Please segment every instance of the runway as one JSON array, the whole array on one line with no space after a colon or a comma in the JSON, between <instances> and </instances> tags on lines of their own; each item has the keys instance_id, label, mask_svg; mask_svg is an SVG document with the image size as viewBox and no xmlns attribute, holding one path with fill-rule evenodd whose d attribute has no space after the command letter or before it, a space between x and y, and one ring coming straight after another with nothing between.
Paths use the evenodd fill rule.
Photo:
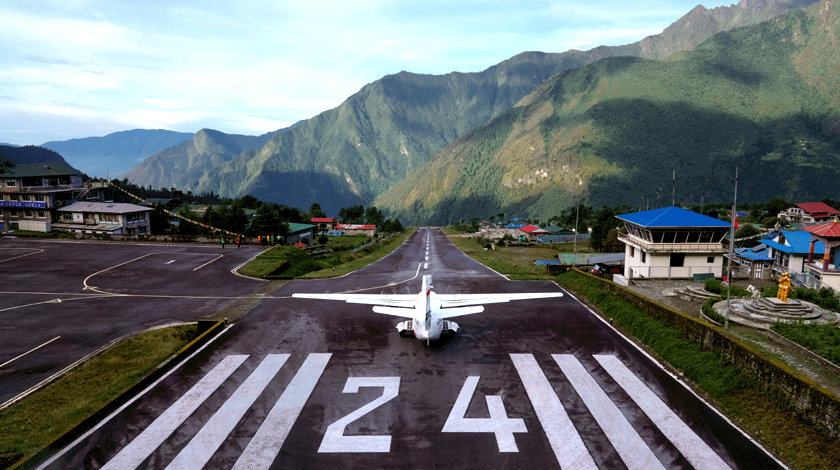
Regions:
<instances>
[{"instance_id":1,"label":"runway","mask_svg":"<svg viewBox=\"0 0 840 470\"><path fill-rule=\"evenodd\" d=\"M435 293L543 292L561 290L554 282L508 280L458 251L438 229L419 230L391 255L350 275L323 281L292 281L263 301L212 342L146 392L76 442L41 463L40 468L237 468L260 469L303 468L476 468L653 469L784 468L778 462L651 359L568 293L564 297L487 305L483 313L457 318L462 329L456 337L431 343L400 337L394 326L400 319L373 313L368 306L287 297L296 292L418 293L423 274L432 274ZM109 292L135 292L114 276L97 281L96 287ZM157 287L163 295L169 292L164 284Z\"/></svg>"}]
</instances>

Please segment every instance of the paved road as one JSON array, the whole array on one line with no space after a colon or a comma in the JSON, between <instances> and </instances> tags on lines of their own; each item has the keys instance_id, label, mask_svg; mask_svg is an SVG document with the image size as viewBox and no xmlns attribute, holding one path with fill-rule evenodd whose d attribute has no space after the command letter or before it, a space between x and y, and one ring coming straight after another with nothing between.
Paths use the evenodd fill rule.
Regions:
<instances>
[{"instance_id":1,"label":"paved road","mask_svg":"<svg viewBox=\"0 0 840 470\"><path fill-rule=\"evenodd\" d=\"M262 286L263 282L236 276L230 271L263 250L254 246L222 250L219 246L203 246L30 240L2 238L0 242L0 368L0 404L4 403L57 372L121 336L164 324L197 320L213 314Z\"/></svg>"},{"instance_id":2,"label":"paved road","mask_svg":"<svg viewBox=\"0 0 840 470\"><path fill-rule=\"evenodd\" d=\"M436 293L528 292L556 291L560 288L552 282L512 282L467 258L437 230L420 230L390 256L355 273L331 280L291 282L262 302L203 349L115 415L46 462L41 468L253 468L476 468L653 469L780 468L779 464L686 388L571 296L488 305L484 313L458 318L463 330L454 338L426 344L413 338L401 338L395 329L396 318L372 313L369 306L289 298L293 292L417 293L420 289L422 274L432 274Z\"/></svg>"}]
</instances>

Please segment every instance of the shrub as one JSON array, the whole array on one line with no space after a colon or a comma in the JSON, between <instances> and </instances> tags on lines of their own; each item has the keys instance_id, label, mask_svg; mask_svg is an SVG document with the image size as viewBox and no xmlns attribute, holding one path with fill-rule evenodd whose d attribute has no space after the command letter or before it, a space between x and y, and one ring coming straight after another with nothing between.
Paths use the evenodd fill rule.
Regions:
<instances>
[{"instance_id":1,"label":"shrub","mask_svg":"<svg viewBox=\"0 0 840 470\"><path fill-rule=\"evenodd\" d=\"M713 305L721 300L719 296L718 298L712 298L705 301L701 307L702 313L717 323L724 324L725 320L723 316L718 313L714 308Z\"/></svg>"},{"instance_id":2,"label":"shrub","mask_svg":"<svg viewBox=\"0 0 840 470\"><path fill-rule=\"evenodd\" d=\"M721 282L716 279L707 279L704 284L705 290L716 294L720 294L722 290Z\"/></svg>"}]
</instances>

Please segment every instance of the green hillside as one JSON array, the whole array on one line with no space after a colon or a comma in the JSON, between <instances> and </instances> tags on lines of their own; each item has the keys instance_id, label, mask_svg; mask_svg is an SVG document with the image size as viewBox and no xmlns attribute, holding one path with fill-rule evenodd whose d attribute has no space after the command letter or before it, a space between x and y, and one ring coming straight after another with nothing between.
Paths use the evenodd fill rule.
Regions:
<instances>
[{"instance_id":1,"label":"green hillside","mask_svg":"<svg viewBox=\"0 0 840 470\"><path fill-rule=\"evenodd\" d=\"M125 176L135 184L204 192L212 191L223 196L253 195L262 199L305 208L317 201L325 210L360 203L368 203L432 158L439 151L469 131L505 113L521 99L555 74L580 67L603 57L627 55L656 58L666 57L675 51L690 49L723 28L755 22L786 10L808 4L815 0L742 0L738 5L708 9L697 7L660 34L626 46L596 48L589 51L569 51L558 54L525 52L478 73L452 73L444 75L423 75L404 72L387 76L364 87L338 107L275 134L263 145L242 147L239 152L225 145L207 145L199 141L201 132L192 141L154 155ZM217 132L213 139L218 142L225 135Z\"/></svg>"},{"instance_id":2,"label":"green hillside","mask_svg":"<svg viewBox=\"0 0 840 470\"><path fill-rule=\"evenodd\" d=\"M840 173L840 74L838 4L823 2L804 10L791 12L775 20L716 35L691 52L676 53L664 62L628 57L610 58L558 75L524 98L516 107L458 141L374 202L402 220L440 222L485 217L500 212L543 219L556 214L580 197L594 206L624 204L640 208L671 204L672 176L676 173L676 203L731 200L735 166L740 167L739 201L760 202L779 195L789 200L815 200L837 196Z\"/></svg>"}]
</instances>

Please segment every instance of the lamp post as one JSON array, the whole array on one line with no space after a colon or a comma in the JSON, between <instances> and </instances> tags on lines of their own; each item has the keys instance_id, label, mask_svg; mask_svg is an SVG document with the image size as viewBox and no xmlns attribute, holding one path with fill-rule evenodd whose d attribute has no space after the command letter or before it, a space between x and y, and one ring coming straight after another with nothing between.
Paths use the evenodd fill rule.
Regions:
<instances>
[{"instance_id":1,"label":"lamp post","mask_svg":"<svg viewBox=\"0 0 840 470\"><path fill-rule=\"evenodd\" d=\"M727 265L727 279L728 283L727 302L724 318L724 328L728 330L728 320L730 311L731 299L731 290L733 285L732 272L732 261L734 254L735 232L736 209L737 193L738 169L736 165L735 174L735 190L733 199L733 203L731 215L730 240L729 247L729 257Z\"/></svg>"}]
</instances>

